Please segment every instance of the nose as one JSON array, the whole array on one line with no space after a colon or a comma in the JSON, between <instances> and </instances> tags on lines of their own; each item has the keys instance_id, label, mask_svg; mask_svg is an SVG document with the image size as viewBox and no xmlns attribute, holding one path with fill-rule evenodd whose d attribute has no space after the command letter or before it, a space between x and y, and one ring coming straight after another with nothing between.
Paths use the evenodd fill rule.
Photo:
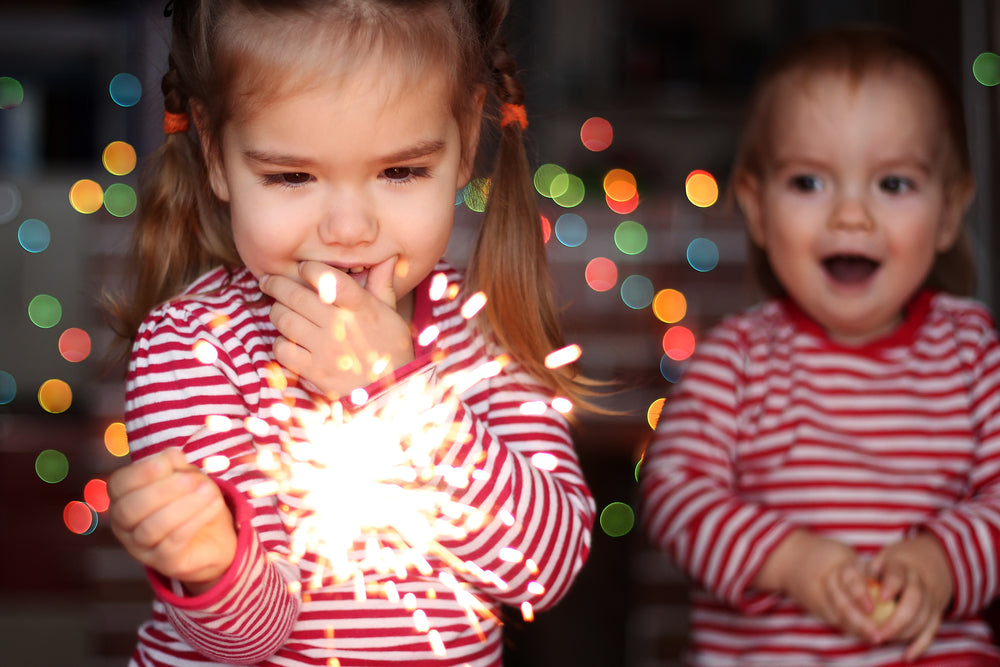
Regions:
<instances>
[{"instance_id":1,"label":"nose","mask_svg":"<svg viewBox=\"0 0 1000 667\"><path fill-rule=\"evenodd\" d=\"M349 246L368 245L374 241L378 233L378 225L374 209L370 200L363 191L357 191L346 189L339 189L330 194L326 201L318 231L320 239L324 244Z\"/></svg>"},{"instance_id":2,"label":"nose","mask_svg":"<svg viewBox=\"0 0 1000 667\"><path fill-rule=\"evenodd\" d=\"M833 229L848 231L871 231L874 227L874 220L869 210L866 200L862 194L846 192L841 192L834 200L830 218L830 224Z\"/></svg>"}]
</instances>

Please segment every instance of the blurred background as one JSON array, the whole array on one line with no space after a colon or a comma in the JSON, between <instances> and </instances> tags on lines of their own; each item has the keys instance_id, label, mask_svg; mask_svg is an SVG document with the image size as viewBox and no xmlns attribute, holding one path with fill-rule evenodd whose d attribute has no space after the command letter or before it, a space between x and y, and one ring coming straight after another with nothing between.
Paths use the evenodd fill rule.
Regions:
<instances>
[{"instance_id":1,"label":"blurred background","mask_svg":"<svg viewBox=\"0 0 1000 667\"><path fill-rule=\"evenodd\" d=\"M616 381L621 390L604 402L621 416L581 419L576 432L578 449L601 514L590 560L567 599L527 624L511 613L506 664L510 667L579 666L665 667L679 664L686 636L686 582L645 542L636 522L636 467L660 406L703 333L723 315L757 299L745 268L746 241L740 220L725 200L728 172L746 94L764 58L801 31L829 24L864 21L894 25L924 44L953 76L965 99L978 192L968 220L977 254L980 297L995 311L999 299L994 218L997 213L1000 55L1000 3L985 0L514 0L508 33L528 90L529 131L536 186L550 233L548 248L568 341L581 345L583 370L592 377ZM126 664L137 626L148 615L149 591L142 572L117 546L105 524L106 476L128 459L122 419L123 366L110 360L113 338L97 301L101 292L121 286L135 206L135 165L161 141L159 81L166 64L168 22L161 3L114 0L0 0L0 595L0 648L3 665L106 667ZM461 264L475 232L480 198L474 181L460 207L451 255Z\"/></svg>"}]
</instances>

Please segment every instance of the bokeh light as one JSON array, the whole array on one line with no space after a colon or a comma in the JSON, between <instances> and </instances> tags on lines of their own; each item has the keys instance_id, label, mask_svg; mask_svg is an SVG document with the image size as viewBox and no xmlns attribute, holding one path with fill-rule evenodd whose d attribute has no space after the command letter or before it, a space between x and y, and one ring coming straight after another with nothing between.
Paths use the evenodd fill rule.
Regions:
<instances>
[{"instance_id":1,"label":"bokeh light","mask_svg":"<svg viewBox=\"0 0 1000 667\"><path fill-rule=\"evenodd\" d=\"M114 175L121 176L131 173L135 168L137 161L136 149L128 143L123 141L113 141L106 146L102 154L102 161L105 168L108 172Z\"/></svg>"},{"instance_id":2,"label":"bokeh light","mask_svg":"<svg viewBox=\"0 0 1000 667\"><path fill-rule=\"evenodd\" d=\"M488 201L490 189L492 184L490 178L475 178L467 184L465 188L464 203L470 210L481 213L485 211Z\"/></svg>"},{"instance_id":3,"label":"bokeh light","mask_svg":"<svg viewBox=\"0 0 1000 667\"><path fill-rule=\"evenodd\" d=\"M685 317L687 309L687 304L686 299L682 293L674 289L667 288L657 293L653 300L652 307L655 316L660 320L666 323L671 324L678 322Z\"/></svg>"},{"instance_id":4,"label":"bokeh light","mask_svg":"<svg viewBox=\"0 0 1000 667\"><path fill-rule=\"evenodd\" d=\"M609 537L620 537L629 533L635 525L635 514L632 508L628 504L621 502L612 502L603 509L600 515L599 522L602 529Z\"/></svg>"},{"instance_id":5,"label":"bokeh light","mask_svg":"<svg viewBox=\"0 0 1000 667\"><path fill-rule=\"evenodd\" d=\"M616 201L609 196L605 195L605 200L609 208L614 212L621 215L629 215L637 209L639 202L639 196L637 191L636 194L629 200L622 202Z\"/></svg>"},{"instance_id":6,"label":"bokeh light","mask_svg":"<svg viewBox=\"0 0 1000 667\"><path fill-rule=\"evenodd\" d=\"M686 255L689 265L698 272L707 272L712 270L718 265L719 259L719 250L715 243L708 239L702 238L696 238L690 242L686 251Z\"/></svg>"},{"instance_id":7,"label":"bokeh light","mask_svg":"<svg viewBox=\"0 0 1000 667\"><path fill-rule=\"evenodd\" d=\"M661 375L667 382L675 383L679 382L682 376L685 365L672 359L666 355L662 355L659 366Z\"/></svg>"},{"instance_id":8,"label":"bokeh light","mask_svg":"<svg viewBox=\"0 0 1000 667\"><path fill-rule=\"evenodd\" d=\"M609 147L613 140L613 128L610 122L603 118L599 117L591 117L581 125L580 137L583 144L588 150L595 152L603 151Z\"/></svg>"},{"instance_id":9,"label":"bokeh light","mask_svg":"<svg viewBox=\"0 0 1000 667\"><path fill-rule=\"evenodd\" d=\"M619 224L614 231L614 241L617 248L623 253L627 255L637 255L646 250L648 243L648 234L646 228L641 224L634 221L626 220Z\"/></svg>"},{"instance_id":10,"label":"bokeh light","mask_svg":"<svg viewBox=\"0 0 1000 667\"><path fill-rule=\"evenodd\" d=\"M45 329L50 328L58 324L62 316L62 308L60 302L55 297L45 294L36 295L29 303L28 308L28 314L29 318L37 327Z\"/></svg>"},{"instance_id":11,"label":"bokeh light","mask_svg":"<svg viewBox=\"0 0 1000 667\"><path fill-rule=\"evenodd\" d=\"M114 183L108 187L104 194L104 205L108 212L115 216L120 218L128 216L135 211L137 204L137 197L136 193L132 187L123 183Z\"/></svg>"},{"instance_id":12,"label":"bokeh light","mask_svg":"<svg viewBox=\"0 0 1000 667\"><path fill-rule=\"evenodd\" d=\"M72 405L72 391L69 385L65 381L57 379L49 379L44 382L39 389L38 394L38 401L40 406L46 411L53 414L59 414L66 411Z\"/></svg>"},{"instance_id":13,"label":"bokeh light","mask_svg":"<svg viewBox=\"0 0 1000 667\"><path fill-rule=\"evenodd\" d=\"M555 203L564 208L572 208L580 204L585 197L585 186L582 180L577 176L568 173L564 173L556 176L552 181L551 188L553 195L552 199Z\"/></svg>"},{"instance_id":14,"label":"bokeh light","mask_svg":"<svg viewBox=\"0 0 1000 667\"><path fill-rule=\"evenodd\" d=\"M665 403L665 398L661 397L653 401L647 409L646 418L647 416L647 422L651 429L656 429L661 413Z\"/></svg>"},{"instance_id":15,"label":"bokeh light","mask_svg":"<svg viewBox=\"0 0 1000 667\"><path fill-rule=\"evenodd\" d=\"M96 529L97 523L96 511L86 503L79 501L71 501L64 507L63 516L64 523L68 530L76 534L83 535L91 534Z\"/></svg>"},{"instance_id":16,"label":"bokeh light","mask_svg":"<svg viewBox=\"0 0 1000 667\"><path fill-rule=\"evenodd\" d=\"M536 170L533 177L533 183L536 190L539 194L550 199L554 196L552 190L552 183L555 177L567 173L564 168L555 164L547 163L539 166Z\"/></svg>"},{"instance_id":17,"label":"bokeh light","mask_svg":"<svg viewBox=\"0 0 1000 667\"><path fill-rule=\"evenodd\" d=\"M24 95L23 86L18 80L11 77L0 77L0 110L10 110L20 105L23 101Z\"/></svg>"},{"instance_id":18,"label":"bokeh light","mask_svg":"<svg viewBox=\"0 0 1000 667\"><path fill-rule=\"evenodd\" d=\"M110 501L107 489L107 484L104 480L98 479L92 479L85 485L83 495L85 502L98 512L104 512L110 507Z\"/></svg>"},{"instance_id":19,"label":"bokeh light","mask_svg":"<svg viewBox=\"0 0 1000 667\"><path fill-rule=\"evenodd\" d=\"M685 192L690 202L696 206L701 207L708 207L713 205L717 202L719 194L719 189L715 178L709 172L702 170L695 170L690 172L685 181Z\"/></svg>"},{"instance_id":20,"label":"bokeh light","mask_svg":"<svg viewBox=\"0 0 1000 667\"><path fill-rule=\"evenodd\" d=\"M46 449L37 456L35 462L35 468L37 476L43 481L52 484L58 483L62 481L67 477L69 470L69 465L67 457L61 451L50 449Z\"/></svg>"},{"instance_id":21,"label":"bokeh light","mask_svg":"<svg viewBox=\"0 0 1000 667\"><path fill-rule=\"evenodd\" d=\"M78 328L70 328L61 333L58 343L58 348L61 356L67 361L73 363L77 363L86 359L90 354L92 345L90 335L85 331Z\"/></svg>"},{"instance_id":22,"label":"bokeh light","mask_svg":"<svg viewBox=\"0 0 1000 667\"><path fill-rule=\"evenodd\" d=\"M585 276L588 286L592 289L599 292L604 292L614 288L617 283L618 273L617 267L613 261L604 257L598 257L591 260L587 265L585 271Z\"/></svg>"},{"instance_id":23,"label":"bokeh light","mask_svg":"<svg viewBox=\"0 0 1000 667\"><path fill-rule=\"evenodd\" d=\"M102 188L99 184L92 180L86 179L81 179L72 186L69 193L69 198L71 206L80 213L87 214L92 214L101 208L104 203L104 193Z\"/></svg>"},{"instance_id":24,"label":"bokeh light","mask_svg":"<svg viewBox=\"0 0 1000 667\"><path fill-rule=\"evenodd\" d=\"M38 253L42 252L48 248L51 240L51 233L47 224L40 220L31 218L26 220L19 226L18 233L18 240L22 248L30 253Z\"/></svg>"},{"instance_id":25,"label":"bokeh light","mask_svg":"<svg viewBox=\"0 0 1000 667\"><path fill-rule=\"evenodd\" d=\"M141 83L137 77L128 73L119 73L112 78L109 85L109 94L113 101L120 106L125 107L131 107L138 103L141 98L142 92L142 87Z\"/></svg>"},{"instance_id":26,"label":"bokeh light","mask_svg":"<svg viewBox=\"0 0 1000 667\"><path fill-rule=\"evenodd\" d=\"M15 219L20 211L22 202L19 188L15 184L4 182L0 182L0 224L5 224Z\"/></svg>"},{"instance_id":27,"label":"bokeh light","mask_svg":"<svg viewBox=\"0 0 1000 667\"><path fill-rule=\"evenodd\" d=\"M695 347L695 337L691 330L686 327L680 325L676 325L669 328L665 333L662 340L662 347L665 354L671 359L675 361L682 361L688 358L693 354Z\"/></svg>"},{"instance_id":28,"label":"bokeh light","mask_svg":"<svg viewBox=\"0 0 1000 667\"><path fill-rule=\"evenodd\" d=\"M985 52L978 55L973 62L973 75L980 84L987 86L995 86L1000 84L1000 55L992 52Z\"/></svg>"},{"instance_id":29,"label":"bokeh light","mask_svg":"<svg viewBox=\"0 0 1000 667\"><path fill-rule=\"evenodd\" d=\"M113 422L105 429L104 438L105 447L110 454L119 458L126 456L129 452L127 432L124 423L120 422Z\"/></svg>"},{"instance_id":30,"label":"bokeh light","mask_svg":"<svg viewBox=\"0 0 1000 667\"><path fill-rule=\"evenodd\" d=\"M655 289L651 280L644 276L640 275L630 275L622 282L621 291L621 296L624 303L629 307L633 309L638 310L648 307L652 302L654 297Z\"/></svg>"},{"instance_id":31,"label":"bokeh light","mask_svg":"<svg viewBox=\"0 0 1000 667\"><path fill-rule=\"evenodd\" d=\"M588 231L586 221L580 216L574 213L567 213L560 216L557 220L555 226L555 236L564 246L573 248L582 245L586 240Z\"/></svg>"},{"instance_id":32,"label":"bokeh light","mask_svg":"<svg viewBox=\"0 0 1000 667\"><path fill-rule=\"evenodd\" d=\"M0 370L0 405L5 405L11 403L16 396L17 390L17 386L15 378L7 371Z\"/></svg>"},{"instance_id":33,"label":"bokeh light","mask_svg":"<svg viewBox=\"0 0 1000 667\"><path fill-rule=\"evenodd\" d=\"M548 243L552 235L553 231L551 223L546 216L540 214L540 220L542 231L543 239L543 243Z\"/></svg>"},{"instance_id":34,"label":"bokeh light","mask_svg":"<svg viewBox=\"0 0 1000 667\"><path fill-rule=\"evenodd\" d=\"M637 195L637 184L634 175L624 169L616 168L607 173L603 181L603 186L606 196L611 199L618 202L627 202Z\"/></svg>"}]
</instances>

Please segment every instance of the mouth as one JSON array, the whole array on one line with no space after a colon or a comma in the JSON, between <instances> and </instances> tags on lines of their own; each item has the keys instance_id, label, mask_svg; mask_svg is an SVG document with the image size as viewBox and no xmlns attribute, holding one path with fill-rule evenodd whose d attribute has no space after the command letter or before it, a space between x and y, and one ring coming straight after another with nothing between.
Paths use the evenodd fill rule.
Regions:
<instances>
[{"instance_id":1,"label":"mouth","mask_svg":"<svg viewBox=\"0 0 1000 667\"><path fill-rule=\"evenodd\" d=\"M848 286L856 286L865 283L877 272L881 265L879 261L861 255L845 254L836 254L821 260L825 272L835 283Z\"/></svg>"}]
</instances>

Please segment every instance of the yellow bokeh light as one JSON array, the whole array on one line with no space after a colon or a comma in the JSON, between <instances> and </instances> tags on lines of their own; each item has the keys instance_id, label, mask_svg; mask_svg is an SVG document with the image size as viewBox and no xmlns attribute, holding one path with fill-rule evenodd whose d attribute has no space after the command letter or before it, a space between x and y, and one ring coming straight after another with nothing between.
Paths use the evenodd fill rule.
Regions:
<instances>
[{"instance_id":1,"label":"yellow bokeh light","mask_svg":"<svg viewBox=\"0 0 1000 667\"><path fill-rule=\"evenodd\" d=\"M690 202L696 206L701 207L708 207L713 205L717 202L719 195L719 189L715 178L709 172L702 170L695 170L690 173L686 179L685 184L685 192Z\"/></svg>"},{"instance_id":2,"label":"yellow bokeh light","mask_svg":"<svg viewBox=\"0 0 1000 667\"><path fill-rule=\"evenodd\" d=\"M687 306L686 299L682 293L673 289L664 289L657 293L654 298L652 304L652 309L655 316L663 322L670 324L676 323L685 317Z\"/></svg>"},{"instance_id":3,"label":"yellow bokeh light","mask_svg":"<svg viewBox=\"0 0 1000 667\"><path fill-rule=\"evenodd\" d=\"M41 407L48 412L54 414L58 414L66 411L72 405L72 391L69 385L64 381L56 379L51 379L44 382L41 386L38 393L38 401Z\"/></svg>"},{"instance_id":4,"label":"yellow bokeh light","mask_svg":"<svg viewBox=\"0 0 1000 667\"><path fill-rule=\"evenodd\" d=\"M92 214L101 208L104 203L104 193L102 187L94 181L87 179L81 179L72 186L69 193L69 200L73 208L79 212L85 214Z\"/></svg>"},{"instance_id":5,"label":"yellow bokeh light","mask_svg":"<svg viewBox=\"0 0 1000 667\"><path fill-rule=\"evenodd\" d=\"M129 453L128 440L125 424L121 422L112 422L106 429L104 435L104 440L105 446L108 452L117 457L124 457Z\"/></svg>"},{"instance_id":6,"label":"yellow bokeh light","mask_svg":"<svg viewBox=\"0 0 1000 667\"><path fill-rule=\"evenodd\" d=\"M111 174L120 176L129 174L135 169L137 161L136 150L129 144L122 141L113 141L106 146L102 155L102 161L106 170Z\"/></svg>"}]
</instances>

